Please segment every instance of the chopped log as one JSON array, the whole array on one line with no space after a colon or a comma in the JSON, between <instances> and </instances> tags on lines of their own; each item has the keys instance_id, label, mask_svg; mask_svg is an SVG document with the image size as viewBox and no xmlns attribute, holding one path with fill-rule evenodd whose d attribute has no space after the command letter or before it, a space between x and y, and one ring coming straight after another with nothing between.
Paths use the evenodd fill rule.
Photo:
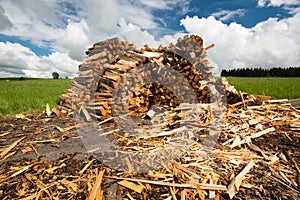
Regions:
<instances>
[{"instance_id":1,"label":"chopped log","mask_svg":"<svg viewBox=\"0 0 300 200\"><path fill-rule=\"evenodd\" d=\"M88 116L89 111L97 111L96 115L100 114L97 118L107 119L111 117L111 105L114 91L118 96L115 102L119 108L124 107L122 100L126 95L133 94L129 99L129 108L132 115L140 116L142 113L146 113L152 105L162 105L169 109L173 109L179 106L178 98L185 99L189 99L189 96L181 91L180 87L175 87L175 91L171 91L163 85L159 84L146 84L141 86L133 91L129 89L133 83L143 83L143 77L147 77L155 76L158 83L167 83L170 85L177 85L178 81L176 77L168 77L166 80L167 67L170 67L179 72L188 82L196 95L199 103L210 103L213 95L209 88L208 84L213 81L213 74L209 62L205 59L206 53L206 49L213 47L213 45L203 48L203 42L201 37L194 35L181 37L175 45L171 44L167 47L160 46L158 49L151 48L146 45L140 50L136 49L134 45L116 38L106 40L95 44L86 52L88 56L79 67L78 78L72 80L72 84L67 93L60 96L61 105L67 108L71 108L78 111L82 110L79 104L84 103L88 106L85 115ZM223 78L221 82L215 82L221 91L225 87L227 102L233 104L241 101L246 98L246 94L241 94ZM138 71L138 66L148 66L149 70ZM116 91L117 86L124 90ZM90 105L99 105L91 109ZM181 97L176 97L176 94L181 94ZM128 79L128 71L131 75Z\"/></svg>"},{"instance_id":2,"label":"chopped log","mask_svg":"<svg viewBox=\"0 0 300 200\"><path fill-rule=\"evenodd\" d=\"M81 109L82 111L85 116L85 117L87 121L87 122L91 122L92 120L91 116L90 115L86 109L87 108L83 105L82 104Z\"/></svg>"}]
</instances>

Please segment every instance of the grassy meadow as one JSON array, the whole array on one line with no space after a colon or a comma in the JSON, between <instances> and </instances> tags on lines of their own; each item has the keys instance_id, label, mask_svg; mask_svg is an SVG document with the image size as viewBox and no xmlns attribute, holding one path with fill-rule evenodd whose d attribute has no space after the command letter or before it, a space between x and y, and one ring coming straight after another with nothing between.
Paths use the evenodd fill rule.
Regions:
<instances>
[{"instance_id":1,"label":"grassy meadow","mask_svg":"<svg viewBox=\"0 0 300 200\"><path fill-rule=\"evenodd\" d=\"M240 77L227 77L228 80L231 85L235 86L236 89L240 91L246 92L249 94L254 94L271 96L277 99L291 99L300 98L300 78L277 78L273 77L263 78L252 78L246 77L248 78Z\"/></svg>"},{"instance_id":2,"label":"grassy meadow","mask_svg":"<svg viewBox=\"0 0 300 200\"><path fill-rule=\"evenodd\" d=\"M8 81L4 80L0 80L0 116L7 116L12 115L18 113L29 113L40 112L44 110L48 102L51 108L59 103L58 96L64 92L68 88L71 83L69 79L27 79L23 81L17 80L10 80Z\"/></svg>"},{"instance_id":3,"label":"grassy meadow","mask_svg":"<svg viewBox=\"0 0 300 200\"><path fill-rule=\"evenodd\" d=\"M4 80L0 80L0 117L13 116L18 113L31 113L44 111L48 102L51 108L59 103L58 96L66 91L70 84L70 80L66 79L27 79L24 81L20 81L16 79L7 81ZM228 80L231 85L235 86L237 90L245 92L249 94L262 94L272 96L277 99L286 98L291 99L300 98L300 78L246 78L228 77Z\"/></svg>"}]
</instances>

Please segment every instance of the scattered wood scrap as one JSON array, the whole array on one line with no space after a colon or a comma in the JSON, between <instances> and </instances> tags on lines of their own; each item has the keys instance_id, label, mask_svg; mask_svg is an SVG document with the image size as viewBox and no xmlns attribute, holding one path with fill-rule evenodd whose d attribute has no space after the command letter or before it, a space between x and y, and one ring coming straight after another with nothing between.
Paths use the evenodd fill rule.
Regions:
<instances>
[{"instance_id":1,"label":"scattered wood scrap","mask_svg":"<svg viewBox=\"0 0 300 200\"><path fill-rule=\"evenodd\" d=\"M245 198L270 199L274 197L290 199L297 199L299 194L300 138L299 131L292 130L300 122L300 111L284 101L274 101L260 105L239 106L229 105L227 110L223 129L216 144L214 149L204 149L202 140L205 136L199 132L195 141L181 157L158 170L142 174L127 171L117 171L104 165L94 158L77 159L70 153L54 160L45 160L46 154L38 156L35 152L43 152L46 144L52 144L54 149L48 150L49 154L60 149L64 140L68 143L72 142L70 135L75 134L77 125L70 123L70 119L57 119L49 117L45 114L36 118L17 119L10 121L0 120L2 130L0 136L1 155L0 180L0 199L9 199L112 199L116 198L131 199L200 199L215 198L220 199ZM122 136L124 148L148 150L150 145L172 138L172 134L163 134L162 136L128 142L133 138ZM62 121L67 122L66 126L58 126ZM29 154L36 155L30 159L25 156ZM21 151L27 148L36 149L31 151ZM109 133L116 137L118 132ZM45 124L42 130L41 124ZM11 152L15 153L8 157Z\"/></svg>"}]
</instances>

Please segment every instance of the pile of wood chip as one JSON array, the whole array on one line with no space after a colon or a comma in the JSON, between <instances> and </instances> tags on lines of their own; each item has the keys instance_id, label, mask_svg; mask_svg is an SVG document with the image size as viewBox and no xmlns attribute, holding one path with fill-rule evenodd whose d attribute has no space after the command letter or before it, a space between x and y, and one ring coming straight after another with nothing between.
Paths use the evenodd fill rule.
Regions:
<instances>
[{"instance_id":1,"label":"pile of wood chip","mask_svg":"<svg viewBox=\"0 0 300 200\"><path fill-rule=\"evenodd\" d=\"M187 151L177 159L158 170L141 174L133 171L118 171L107 166L85 152L82 144L74 143L76 137L76 129L80 124L75 124L69 119L59 119L54 116L48 117L44 116L11 120L1 120L1 126L0 143L1 147L0 188L0 199L7 199L145 199L227 199L298 199L300 192L300 151L300 111L295 108L285 101L268 101L260 105L250 106L245 102L230 105L227 110L224 127L214 149L204 149L201 140L202 134L190 146ZM58 159L49 159L57 151L67 152ZM143 148L139 142L135 140L136 149ZM72 152L64 146L67 142L73 148ZM159 140L166 140L170 135L155 138ZM75 154L85 153L87 156L78 158ZM129 138L122 136L120 140L125 139L129 142Z\"/></svg>"}]
</instances>

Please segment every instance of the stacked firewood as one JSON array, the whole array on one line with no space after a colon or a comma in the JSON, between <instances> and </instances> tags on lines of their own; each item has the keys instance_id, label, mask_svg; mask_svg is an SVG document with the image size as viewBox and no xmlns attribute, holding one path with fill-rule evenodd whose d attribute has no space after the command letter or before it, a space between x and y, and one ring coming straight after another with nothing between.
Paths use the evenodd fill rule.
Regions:
<instances>
[{"instance_id":1,"label":"stacked firewood","mask_svg":"<svg viewBox=\"0 0 300 200\"><path fill-rule=\"evenodd\" d=\"M114 112L134 115L138 116L146 112L154 105L159 105L168 110L174 109L182 103L211 103L215 94L211 88L215 88L223 97L229 103L235 103L242 100L242 96L225 80L216 81L213 75L212 68L206 58L206 50L212 46L204 48L201 37L194 35L179 38L175 45L171 43L168 47L160 46L157 49L151 48L146 45L141 49L137 49L134 45L116 38L110 39L94 44L86 53L88 56L79 67L78 76L72 83L66 94L60 96L61 103L57 113L59 115L64 115L71 112L82 113L88 122L95 118L100 119L106 119L112 117Z\"/></svg>"}]
</instances>

